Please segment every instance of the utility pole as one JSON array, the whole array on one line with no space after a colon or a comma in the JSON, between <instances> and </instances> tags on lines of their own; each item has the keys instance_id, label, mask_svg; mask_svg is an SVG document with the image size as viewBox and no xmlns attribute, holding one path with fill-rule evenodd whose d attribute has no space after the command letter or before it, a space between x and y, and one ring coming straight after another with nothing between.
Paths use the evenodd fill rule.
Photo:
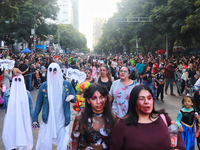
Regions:
<instances>
[{"instance_id":1,"label":"utility pole","mask_svg":"<svg viewBox=\"0 0 200 150\"><path fill-rule=\"evenodd\" d=\"M58 32L58 51L60 48L59 49L59 44L60 40L59 42L60 33L61 34L66 31L70 31L70 29L66 30L64 30L60 32Z\"/></svg>"},{"instance_id":2,"label":"utility pole","mask_svg":"<svg viewBox=\"0 0 200 150\"><path fill-rule=\"evenodd\" d=\"M115 17L115 22L120 23L132 23L130 22L135 23L138 22L136 23L148 22L152 22L149 17L117 17L116 19ZM138 55L138 38L136 34L136 52Z\"/></svg>"},{"instance_id":3,"label":"utility pole","mask_svg":"<svg viewBox=\"0 0 200 150\"><path fill-rule=\"evenodd\" d=\"M169 54L168 49L168 34L166 32L166 58L168 59Z\"/></svg>"},{"instance_id":4,"label":"utility pole","mask_svg":"<svg viewBox=\"0 0 200 150\"><path fill-rule=\"evenodd\" d=\"M36 33L35 30L35 22L34 24L34 45L33 50L35 50L35 40L36 42L35 33Z\"/></svg>"},{"instance_id":5,"label":"utility pole","mask_svg":"<svg viewBox=\"0 0 200 150\"><path fill-rule=\"evenodd\" d=\"M136 34L136 52L138 55L138 39Z\"/></svg>"}]
</instances>

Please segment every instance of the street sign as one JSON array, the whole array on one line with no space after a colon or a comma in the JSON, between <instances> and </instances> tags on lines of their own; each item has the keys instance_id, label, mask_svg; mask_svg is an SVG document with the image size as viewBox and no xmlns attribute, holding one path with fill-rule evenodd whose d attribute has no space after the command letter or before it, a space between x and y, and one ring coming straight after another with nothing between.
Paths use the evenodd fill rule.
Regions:
<instances>
[{"instance_id":1,"label":"street sign","mask_svg":"<svg viewBox=\"0 0 200 150\"><path fill-rule=\"evenodd\" d=\"M33 29L31 29L31 34L34 35L35 34L35 30Z\"/></svg>"}]
</instances>

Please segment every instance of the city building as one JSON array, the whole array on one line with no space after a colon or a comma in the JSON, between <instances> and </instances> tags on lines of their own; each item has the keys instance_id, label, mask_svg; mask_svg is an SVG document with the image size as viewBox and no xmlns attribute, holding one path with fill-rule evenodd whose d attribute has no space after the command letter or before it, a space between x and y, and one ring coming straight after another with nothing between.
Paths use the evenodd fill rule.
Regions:
<instances>
[{"instance_id":1,"label":"city building","mask_svg":"<svg viewBox=\"0 0 200 150\"><path fill-rule=\"evenodd\" d=\"M79 29L79 0L72 0L73 8L73 25L78 31Z\"/></svg>"},{"instance_id":2,"label":"city building","mask_svg":"<svg viewBox=\"0 0 200 150\"><path fill-rule=\"evenodd\" d=\"M69 24L73 24L73 5L71 0L58 0L57 2L57 6L58 5L60 10L59 11L57 18L56 23Z\"/></svg>"},{"instance_id":3,"label":"city building","mask_svg":"<svg viewBox=\"0 0 200 150\"><path fill-rule=\"evenodd\" d=\"M94 19L93 17L93 49L97 44L99 39L102 35L103 31L102 29L105 22L106 22L106 18L99 17L95 17Z\"/></svg>"},{"instance_id":4,"label":"city building","mask_svg":"<svg viewBox=\"0 0 200 150\"><path fill-rule=\"evenodd\" d=\"M50 19L46 19L46 22L49 23L64 24L73 24L73 5L72 0L57 0L57 4L59 8L59 13L58 11L57 19L55 20Z\"/></svg>"}]
</instances>

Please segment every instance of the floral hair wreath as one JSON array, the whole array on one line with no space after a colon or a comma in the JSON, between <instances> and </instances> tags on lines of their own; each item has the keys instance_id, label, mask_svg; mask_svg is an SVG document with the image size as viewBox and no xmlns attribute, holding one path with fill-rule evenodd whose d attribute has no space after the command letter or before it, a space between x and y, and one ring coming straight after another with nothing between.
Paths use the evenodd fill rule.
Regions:
<instances>
[{"instance_id":1,"label":"floral hair wreath","mask_svg":"<svg viewBox=\"0 0 200 150\"><path fill-rule=\"evenodd\" d=\"M76 90L78 93L82 93L84 90L84 89L88 88L91 84L91 83L87 81L88 82L84 82L80 84L78 83L76 86Z\"/></svg>"}]
</instances>

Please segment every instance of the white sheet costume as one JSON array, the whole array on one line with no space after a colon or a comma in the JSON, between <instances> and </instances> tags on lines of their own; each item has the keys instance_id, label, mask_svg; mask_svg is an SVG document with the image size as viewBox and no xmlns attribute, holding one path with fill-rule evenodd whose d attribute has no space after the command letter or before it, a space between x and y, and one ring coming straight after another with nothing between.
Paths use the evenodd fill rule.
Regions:
<instances>
[{"instance_id":1,"label":"white sheet costume","mask_svg":"<svg viewBox=\"0 0 200 150\"><path fill-rule=\"evenodd\" d=\"M13 78L11 88L8 106L7 108L7 112L5 115L2 139L6 150L9 150L17 148L20 150L31 150L33 146L33 138L32 134L31 121L29 107L29 102L27 93L24 81L24 77L20 75Z\"/></svg>"},{"instance_id":2,"label":"white sheet costume","mask_svg":"<svg viewBox=\"0 0 200 150\"><path fill-rule=\"evenodd\" d=\"M47 77L47 83L42 83L47 85L47 91L49 107L48 121L46 123L42 121L41 124L36 147L36 150L51 150L52 148L52 143L56 145L58 150L67 150L68 143L69 139L69 126L68 124L65 128L65 118L63 108L63 79L61 70L58 64L56 63L51 63L48 68ZM43 85L40 86L43 87Z\"/></svg>"}]
</instances>

